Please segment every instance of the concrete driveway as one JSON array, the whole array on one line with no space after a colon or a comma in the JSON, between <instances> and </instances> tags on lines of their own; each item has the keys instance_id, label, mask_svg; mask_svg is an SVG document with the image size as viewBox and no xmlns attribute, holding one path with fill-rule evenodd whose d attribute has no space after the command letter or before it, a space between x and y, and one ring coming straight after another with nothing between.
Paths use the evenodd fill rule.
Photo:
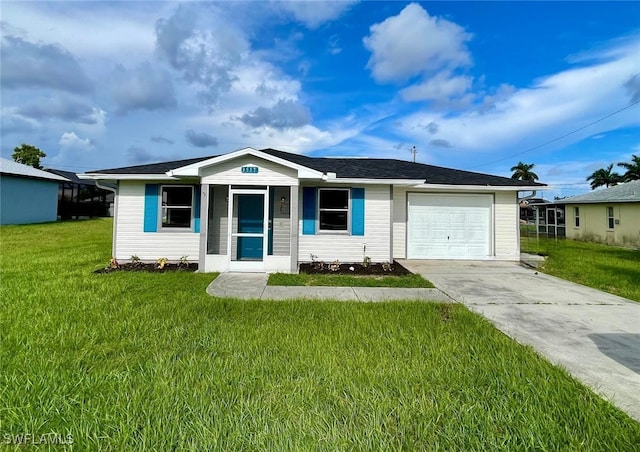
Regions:
<instances>
[{"instance_id":1,"label":"concrete driveway","mask_svg":"<svg viewBox=\"0 0 640 452\"><path fill-rule=\"evenodd\" d=\"M632 301L544 274L512 262L462 261L400 261L406 268L425 277L446 294L489 319L499 329L522 344L530 345L552 362L563 366L575 377L640 422L640 304Z\"/></svg>"}]
</instances>

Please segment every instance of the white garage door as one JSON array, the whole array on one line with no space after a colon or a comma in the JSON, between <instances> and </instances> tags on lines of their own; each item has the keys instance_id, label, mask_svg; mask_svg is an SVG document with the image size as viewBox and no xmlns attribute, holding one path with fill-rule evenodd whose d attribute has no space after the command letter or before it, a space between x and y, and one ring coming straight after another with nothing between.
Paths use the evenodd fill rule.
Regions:
<instances>
[{"instance_id":1,"label":"white garage door","mask_svg":"<svg viewBox=\"0 0 640 452\"><path fill-rule=\"evenodd\" d=\"M492 195L421 194L417 193L410 193L408 197L407 256L410 259L485 259L490 256L491 236L491 215Z\"/></svg>"}]
</instances>

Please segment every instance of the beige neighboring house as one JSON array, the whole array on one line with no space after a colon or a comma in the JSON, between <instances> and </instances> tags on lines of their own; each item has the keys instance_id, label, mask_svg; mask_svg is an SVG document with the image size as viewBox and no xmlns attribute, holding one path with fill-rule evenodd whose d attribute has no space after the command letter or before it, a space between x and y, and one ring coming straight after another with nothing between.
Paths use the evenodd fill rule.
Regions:
<instances>
[{"instance_id":1,"label":"beige neighboring house","mask_svg":"<svg viewBox=\"0 0 640 452\"><path fill-rule=\"evenodd\" d=\"M604 243L626 246L640 247L640 181L632 181L605 189L593 191L587 194L566 198L561 201L565 206L566 224L566 237L572 239L592 240Z\"/></svg>"}]
</instances>

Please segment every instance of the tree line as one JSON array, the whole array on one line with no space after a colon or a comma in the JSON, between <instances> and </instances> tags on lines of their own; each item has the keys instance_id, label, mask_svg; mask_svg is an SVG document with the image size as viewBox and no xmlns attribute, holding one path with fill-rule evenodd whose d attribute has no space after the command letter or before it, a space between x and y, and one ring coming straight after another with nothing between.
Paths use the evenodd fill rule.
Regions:
<instances>
[{"instance_id":1,"label":"tree line","mask_svg":"<svg viewBox=\"0 0 640 452\"><path fill-rule=\"evenodd\" d=\"M631 162L618 162L616 166L623 168L627 171L623 175L613 171L614 164L613 163L606 167L595 170L595 171L585 179L590 182L592 190L598 187L604 186L608 187L617 185L618 183L636 180L640 180L640 156L633 154L631 158Z\"/></svg>"},{"instance_id":2,"label":"tree line","mask_svg":"<svg viewBox=\"0 0 640 452\"><path fill-rule=\"evenodd\" d=\"M613 171L614 164L613 163L606 167L594 171L591 175L585 179L590 182L592 190L599 187L604 186L608 187L617 185L618 183L627 182L635 180L640 180L640 155L633 154L630 162L619 162L615 165L627 170L622 174ZM532 182L538 181L538 175L533 170L535 164L528 164L521 162L511 168L512 174L511 178Z\"/></svg>"}]
</instances>

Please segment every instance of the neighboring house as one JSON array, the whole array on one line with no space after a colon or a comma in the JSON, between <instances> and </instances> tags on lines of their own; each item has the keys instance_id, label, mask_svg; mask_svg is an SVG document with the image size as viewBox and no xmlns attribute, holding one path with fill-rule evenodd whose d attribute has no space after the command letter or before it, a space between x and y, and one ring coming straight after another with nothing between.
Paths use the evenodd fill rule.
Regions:
<instances>
[{"instance_id":1,"label":"neighboring house","mask_svg":"<svg viewBox=\"0 0 640 452\"><path fill-rule=\"evenodd\" d=\"M563 199L556 203L565 205L566 219L566 237L573 239L593 240L609 244L640 247L640 181L632 181L604 189L592 191L586 194Z\"/></svg>"},{"instance_id":2,"label":"neighboring house","mask_svg":"<svg viewBox=\"0 0 640 452\"><path fill-rule=\"evenodd\" d=\"M57 169L46 169L46 171L63 177L68 180L65 182L60 182L58 194L58 216L62 219L101 217L113 216L112 210L115 194L115 185L107 185L111 190L96 186L96 181L79 179L76 173Z\"/></svg>"},{"instance_id":3,"label":"neighboring house","mask_svg":"<svg viewBox=\"0 0 640 452\"><path fill-rule=\"evenodd\" d=\"M537 234L543 234L549 237L565 237L565 215L564 206L541 198L520 199L520 222L524 225L529 225L537 227ZM528 228L526 232L531 232Z\"/></svg>"},{"instance_id":4,"label":"neighboring house","mask_svg":"<svg viewBox=\"0 0 640 452\"><path fill-rule=\"evenodd\" d=\"M519 260L519 213L517 195L518 190L540 189L544 184L525 182L507 178L391 159L313 158L270 149L258 150L246 148L225 155L88 172L80 177L117 182L114 229L113 254L118 260L126 260L135 255L144 260L155 260L161 257L176 260L183 256L199 263L201 271L265 271L297 272L298 263L316 259L325 261L362 262L366 256L375 262L391 261L395 258L422 259L474 259Z\"/></svg>"},{"instance_id":5,"label":"neighboring house","mask_svg":"<svg viewBox=\"0 0 640 452\"><path fill-rule=\"evenodd\" d=\"M58 189L58 184L67 180L60 176L36 169L31 166L0 158L0 224L25 224L57 221Z\"/></svg>"},{"instance_id":6,"label":"neighboring house","mask_svg":"<svg viewBox=\"0 0 640 452\"><path fill-rule=\"evenodd\" d=\"M542 198L535 198L527 197L519 200L520 214L520 220L524 223L534 223L536 219L536 206L549 204L552 202Z\"/></svg>"}]
</instances>

